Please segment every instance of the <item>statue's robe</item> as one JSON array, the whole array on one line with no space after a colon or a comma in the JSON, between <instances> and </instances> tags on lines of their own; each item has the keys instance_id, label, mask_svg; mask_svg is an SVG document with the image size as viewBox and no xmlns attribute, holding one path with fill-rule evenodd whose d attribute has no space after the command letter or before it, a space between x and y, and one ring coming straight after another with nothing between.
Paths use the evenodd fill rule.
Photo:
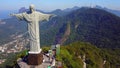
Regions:
<instances>
[{"instance_id":1,"label":"statue's robe","mask_svg":"<svg viewBox=\"0 0 120 68\"><path fill-rule=\"evenodd\" d=\"M16 17L20 20L25 20L27 22L28 26L27 28L28 28L29 37L30 41L30 49L29 53L39 53L41 51L40 46L40 39L39 35L40 37L39 32L39 22L45 21L46 20L47 22L52 15L50 14L44 14L40 12L35 11L31 13L28 12L27 14L27 12L18 14L15 14Z\"/></svg>"}]
</instances>

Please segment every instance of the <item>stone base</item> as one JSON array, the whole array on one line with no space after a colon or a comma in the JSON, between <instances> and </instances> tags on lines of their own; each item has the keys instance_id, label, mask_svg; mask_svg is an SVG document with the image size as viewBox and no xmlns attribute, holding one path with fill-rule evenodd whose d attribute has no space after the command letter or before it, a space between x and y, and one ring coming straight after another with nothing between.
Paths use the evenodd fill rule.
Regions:
<instances>
[{"instance_id":1,"label":"stone base","mask_svg":"<svg viewBox=\"0 0 120 68\"><path fill-rule=\"evenodd\" d=\"M42 63L43 61L43 54L42 53L34 54L29 53L28 58L28 65L38 65Z\"/></svg>"}]
</instances>

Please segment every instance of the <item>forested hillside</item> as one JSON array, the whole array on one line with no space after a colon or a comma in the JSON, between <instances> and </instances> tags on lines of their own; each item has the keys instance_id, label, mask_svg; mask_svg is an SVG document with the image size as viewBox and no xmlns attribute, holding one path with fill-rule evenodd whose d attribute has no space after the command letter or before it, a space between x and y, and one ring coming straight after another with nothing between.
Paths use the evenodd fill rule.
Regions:
<instances>
[{"instance_id":1,"label":"forested hillside","mask_svg":"<svg viewBox=\"0 0 120 68\"><path fill-rule=\"evenodd\" d=\"M71 43L67 45L62 45L60 48L60 53L58 56L57 54L56 61L58 61L62 62L63 68L83 68L84 64L87 68L119 68L120 66L120 58L119 60L120 54L120 49L116 49L102 48L98 48L95 46L89 43L85 42L78 42L80 41L72 43ZM3 68L7 66L8 67L16 67L18 66L17 63L16 64L18 58L26 56L26 51L26 50L19 53L13 53L9 55L6 61L6 62L1 65L0 66L1 67ZM43 52L50 49L50 47L44 47L42 48Z\"/></svg>"}]
</instances>

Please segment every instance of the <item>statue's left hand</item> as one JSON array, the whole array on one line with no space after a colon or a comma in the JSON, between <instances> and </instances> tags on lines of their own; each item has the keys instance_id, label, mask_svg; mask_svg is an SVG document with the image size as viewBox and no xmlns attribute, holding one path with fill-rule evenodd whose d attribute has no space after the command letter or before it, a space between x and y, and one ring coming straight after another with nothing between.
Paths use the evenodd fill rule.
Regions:
<instances>
[{"instance_id":1,"label":"statue's left hand","mask_svg":"<svg viewBox=\"0 0 120 68\"><path fill-rule=\"evenodd\" d=\"M58 15L53 14L50 16L55 17Z\"/></svg>"}]
</instances>

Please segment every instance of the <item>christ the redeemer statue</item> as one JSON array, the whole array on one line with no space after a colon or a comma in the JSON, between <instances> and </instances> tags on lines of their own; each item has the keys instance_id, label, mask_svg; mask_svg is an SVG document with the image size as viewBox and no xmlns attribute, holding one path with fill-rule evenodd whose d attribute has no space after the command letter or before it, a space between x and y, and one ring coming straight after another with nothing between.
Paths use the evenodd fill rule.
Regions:
<instances>
[{"instance_id":1,"label":"christ the redeemer statue","mask_svg":"<svg viewBox=\"0 0 120 68\"><path fill-rule=\"evenodd\" d=\"M16 17L20 20L23 20L27 22L28 26L28 30L30 41L30 49L29 53L35 53L36 54L41 52L40 45L39 29L39 22L45 21L49 21L49 18L55 15L51 14L46 14L36 11L35 10L34 5L30 5L29 10L30 8L30 11L18 14L11 14L11 16L15 16Z\"/></svg>"}]
</instances>

